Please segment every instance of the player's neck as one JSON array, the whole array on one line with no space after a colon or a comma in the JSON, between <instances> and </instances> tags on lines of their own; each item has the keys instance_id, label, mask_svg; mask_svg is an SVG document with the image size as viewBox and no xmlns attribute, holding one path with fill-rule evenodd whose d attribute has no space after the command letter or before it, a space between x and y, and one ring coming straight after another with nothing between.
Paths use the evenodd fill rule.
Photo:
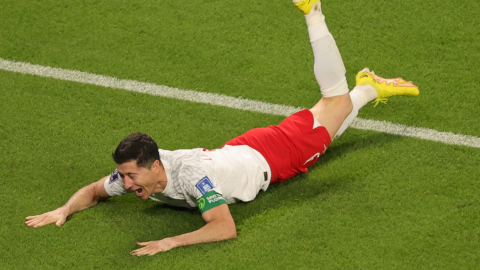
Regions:
<instances>
[{"instance_id":1,"label":"player's neck","mask_svg":"<svg viewBox=\"0 0 480 270\"><path fill-rule=\"evenodd\" d=\"M163 192L165 189L167 185L167 177L164 169L163 164L160 164L160 168L158 171L157 180L158 178L157 183L154 192L155 193Z\"/></svg>"}]
</instances>

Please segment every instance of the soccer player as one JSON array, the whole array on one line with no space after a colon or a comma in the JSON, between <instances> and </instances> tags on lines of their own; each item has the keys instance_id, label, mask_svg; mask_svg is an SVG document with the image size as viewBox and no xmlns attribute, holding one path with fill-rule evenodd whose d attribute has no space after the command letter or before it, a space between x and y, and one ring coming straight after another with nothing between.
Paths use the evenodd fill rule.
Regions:
<instances>
[{"instance_id":1,"label":"soccer player","mask_svg":"<svg viewBox=\"0 0 480 270\"><path fill-rule=\"evenodd\" d=\"M321 8L320 0L293 0L294 4L304 13L314 56L314 73L319 84L322 97L318 103L310 109L304 109L288 117L280 125L254 129L226 143L222 148L213 150L197 149L169 151L160 149L152 138L145 134L133 133L122 140L112 155L117 167L112 174L80 189L62 206L55 210L40 215L27 217L26 225L33 227L39 227L53 223L59 226L63 225L69 215L95 205L102 199L133 192L141 199L151 199L172 205L199 209L206 224L196 231L156 241L138 243L141 247L130 253L137 256L151 255L180 246L235 238L237 235L234 221L229 210L228 204L238 201L252 201L261 189L266 191L270 184L280 182L306 171L324 153L332 140L341 135L356 116L359 109L374 99L384 102L386 98L397 95L414 96L419 95L419 90L415 85L400 78L392 79L382 79L366 68L356 75L356 86L350 93L347 84L344 65L333 37L328 30Z\"/></svg>"}]
</instances>

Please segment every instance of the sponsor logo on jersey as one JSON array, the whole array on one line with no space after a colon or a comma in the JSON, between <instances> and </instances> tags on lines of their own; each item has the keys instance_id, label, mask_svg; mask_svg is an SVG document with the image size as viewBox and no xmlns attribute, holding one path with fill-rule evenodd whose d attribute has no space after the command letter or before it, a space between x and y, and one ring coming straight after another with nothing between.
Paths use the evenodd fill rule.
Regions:
<instances>
[{"instance_id":1,"label":"sponsor logo on jersey","mask_svg":"<svg viewBox=\"0 0 480 270\"><path fill-rule=\"evenodd\" d=\"M203 178L195 185L199 191L200 191L202 195L204 195L208 192L214 188L214 187L210 180L206 175L204 178Z\"/></svg>"},{"instance_id":2,"label":"sponsor logo on jersey","mask_svg":"<svg viewBox=\"0 0 480 270\"><path fill-rule=\"evenodd\" d=\"M216 194L211 195L206 198L209 204L211 204L221 200L223 200L223 196L220 194L214 193Z\"/></svg>"},{"instance_id":3,"label":"sponsor logo on jersey","mask_svg":"<svg viewBox=\"0 0 480 270\"><path fill-rule=\"evenodd\" d=\"M110 176L109 184L111 184L116 181L120 178L119 175L118 171L119 170L115 169Z\"/></svg>"},{"instance_id":4,"label":"sponsor logo on jersey","mask_svg":"<svg viewBox=\"0 0 480 270\"><path fill-rule=\"evenodd\" d=\"M197 202L199 209L202 210L205 206L206 202L204 198L202 198L204 197L200 198Z\"/></svg>"},{"instance_id":5,"label":"sponsor logo on jersey","mask_svg":"<svg viewBox=\"0 0 480 270\"><path fill-rule=\"evenodd\" d=\"M219 194L212 190L207 193L197 200L198 207L202 214L207 211L218 206L226 203L224 199L222 194Z\"/></svg>"}]
</instances>

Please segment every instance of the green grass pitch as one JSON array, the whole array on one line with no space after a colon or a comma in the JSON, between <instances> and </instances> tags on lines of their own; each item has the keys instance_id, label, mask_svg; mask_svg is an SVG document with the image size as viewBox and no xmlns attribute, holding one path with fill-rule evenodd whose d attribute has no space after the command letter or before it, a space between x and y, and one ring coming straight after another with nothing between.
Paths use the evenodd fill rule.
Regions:
<instances>
[{"instance_id":1,"label":"green grass pitch","mask_svg":"<svg viewBox=\"0 0 480 270\"><path fill-rule=\"evenodd\" d=\"M280 123L283 117L237 110L10 72L0 70L0 168L2 183L0 205L0 269L477 269L480 264L480 149L456 146L368 131L350 129L334 143L309 173L272 186L253 201L229 206L238 228L238 239L178 248L150 257L137 258L129 254L137 241L157 240L197 229L205 223L198 212L173 208L127 195L110 199L94 208L74 214L63 227L50 226L34 229L24 225L25 217L52 210L63 204L76 190L110 173L116 167L109 156L122 138L134 131L148 132L164 149L220 147L226 141L252 128ZM115 0L50 1L1 0L0 5L0 58L214 93L300 107L311 107L320 97L312 70L313 60L303 17L289 1L191 1ZM359 117L480 137L480 96L477 83L480 67L479 2L472 0L438 2L410 0L337 1L325 0L323 6L329 28L336 40L345 63L350 87L354 85L354 75L366 65L384 77L400 76L419 85L422 94L415 98L392 98L386 106L366 105Z\"/></svg>"}]
</instances>

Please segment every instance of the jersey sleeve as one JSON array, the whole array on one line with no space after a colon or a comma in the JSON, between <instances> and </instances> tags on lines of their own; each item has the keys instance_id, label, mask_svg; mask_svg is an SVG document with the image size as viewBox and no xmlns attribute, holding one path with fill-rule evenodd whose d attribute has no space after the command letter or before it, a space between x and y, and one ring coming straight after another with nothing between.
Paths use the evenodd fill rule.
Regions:
<instances>
[{"instance_id":1,"label":"jersey sleeve","mask_svg":"<svg viewBox=\"0 0 480 270\"><path fill-rule=\"evenodd\" d=\"M184 183L182 189L187 193L188 197L194 198L198 207L202 214L211 209L222 204L226 204L219 184L212 170L200 163L193 164L189 164L184 168L179 176L180 183Z\"/></svg>"},{"instance_id":2,"label":"jersey sleeve","mask_svg":"<svg viewBox=\"0 0 480 270\"><path fill-rule=\"evenodd\" d=\"M107 193L111 196L119 196L125 194L126 192L123 181L117 169L115 169L110 176L106 179L104 183L104 187Z\"/></svg>"},{"instance_id":3,"label":"jersey sleeve","mask_svg":"<svg viewBox=\"0 0 480 270\"><path fill-rule=\"evenodd\" d=\"M224 199L222 194L219 194L215 191L213 190L208 192L197 200L197 203L198 207L202 214L207 211L216 207L223 204L226 204L226 201Z\"/></svg>"}]
</instances>

